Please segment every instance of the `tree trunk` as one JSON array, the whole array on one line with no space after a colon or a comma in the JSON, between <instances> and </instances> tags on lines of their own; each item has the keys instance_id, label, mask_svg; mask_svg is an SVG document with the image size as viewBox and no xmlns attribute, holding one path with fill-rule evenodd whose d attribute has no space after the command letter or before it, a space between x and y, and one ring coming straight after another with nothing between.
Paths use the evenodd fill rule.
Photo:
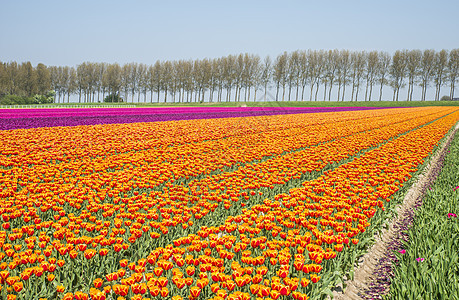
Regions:
<instances>
[{"instance_id":1,"label":"tree trunk","mask_svg":"<svg viewBox=\"0 0 459 300\"><path fill-rule=\"evenodd\" d=\"M365 91L365 103L367 100L368 92L369 82L368 77L367 79Z\"/></svg>"},{"instance_id":2,"label":"tree trunk","mask_svg":"<svg viewBox=\"0 0 459 300\"><path fill-rule=\"evenodd\" d=\"M279 84L278 82L276 89L276 99L274 100L278 101L279 86Z\"/></svg>"},{"instance_id":3,"label":"tree trunk","mask_svg":"<svg viewBox=\"0 0 459 300\"><path fill-rule=\"evenodd\" d=\"M351 100L352 102L354 98L354 96L355 84L353 83L352 89Z\"/></svg>"},{"instance_id":4,"label":"tree trunk","mask_svg":"<svg viewBox=\"0 0 459 300\"><path fill-rule=\"evenodd\" d=\"M266 103L267 97L267 83L265 83L264 90L264 100Z\"/></svg>"},{"instance_id":5,"label":"tree trunk","mask_svg":"<svg viewBox=\"0 0 459 300\"><path fill-rule=\"evenodd\" d=\"M371 101L372 91L373 84L370 84L370 88L368 97L368 101Z\"/></svg>"},{"instance_id":6,"label":"tree trunk","mask_svg":"<svg viewBox=\"0 0 459 300\"><path fill-rule=\"evenodd\" d=\"M410 101L409 97L410 95L411 86L411 82L409 81L407 94L407 98L406 101Z\"/></svg>"},{"instance_id":7,"label":"tree trunk","mask_svg":"<svg viewBox=\"0 0 459 300\"><path fill-rule=\"evenodd\" d=\"M296 91L296 101L298 101L299 93L299 82L297 82Z\"/></svg>"},{"instance_id":8,"label":"tree trunk","mask_svg":"<svg viewBox=\"0 0 459 300\"><path fill-rule=\"evenodd\" d=\"M456 80L452 80L451 84L450 93L450 100L452 101L454 97L455 81Z\"/></svg>"},{"instance_id":9,"label":"tree trunk","mask_svg":"<svg viewBox=\"0 0 459 300\"><path fill-rule=\"evenodd\" d=\"M325 103L326 99L327 86L327 82L325 82L324 91L324 96L323 100Z\"/></svg>"},{"instance_id":10,"label":"tree trunk","mask_svg":"<svg viewBox=\"0 0 459 300\"><path fill-rule=\"evenodd\" d=\"M331 93L333 85L333 80L330 81L330 86L328 94L328 101L331 101Z\"/></svg>"},{"instance_id":11,"label":"tree trunk","mask_svg":"<svg viewBox=\"0 0 459 300\"><path fill-rule=\"evenodd\" d=\"M319 83L319 81L317 81L316 85L316 89L315 96L314 100L317 101L318 97Z\"/></svg>"},{"instance_id":12,"label":"tree trunk","mask_svg":"<svg viewBox=\"0 0 459 300\"><path fill-rule=\"evenodd\" d=\"M309 101L312 101L313 92L313 88L315 83L311 83L310 90L310 97Z\"/></svg>"},{"instance_id":13,"label":"tree trunk","mask_svg":"<svg viewBox=\"0 0 459 300\"><path fill-rule=\"evenodd\" d=\"M339 85L337 97L337 102L339 102L341 88L341 84L339 81Z\"/></svg>"}]
</instances>

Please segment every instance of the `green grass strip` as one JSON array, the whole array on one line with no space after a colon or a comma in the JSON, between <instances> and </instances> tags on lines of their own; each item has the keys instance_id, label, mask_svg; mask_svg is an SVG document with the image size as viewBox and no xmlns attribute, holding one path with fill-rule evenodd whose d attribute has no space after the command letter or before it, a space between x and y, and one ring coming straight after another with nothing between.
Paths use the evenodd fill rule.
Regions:
<instances>
[{"instance_id":1,"label":"green grass strip","mask_svg":"<svg viewBox=\"0 0 459 300\"><path fill-rule=\"evenodd\" d=\"M422 201L422 205L416 210L413 225L407 230L408 240L404 245L405 254L397 253L398 262L394 267L394 277L391 281L390 294L384 299L459 299L459 159L459 134L456 134L446 154L443 166L437 179L428 190Z\"/></svg>"}]
</instances>

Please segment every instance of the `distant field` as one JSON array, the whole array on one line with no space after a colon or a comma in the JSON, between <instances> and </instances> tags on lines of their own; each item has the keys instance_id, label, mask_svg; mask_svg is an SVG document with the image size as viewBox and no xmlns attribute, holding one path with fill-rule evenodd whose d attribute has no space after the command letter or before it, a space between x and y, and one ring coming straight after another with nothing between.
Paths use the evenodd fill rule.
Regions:
<instances>
[{"instance_id":1,"label":"distant field","mask_svg":"<svg viewBox=\"0 0 459 300\"><path fill-rule=\"evenodd\" d=\"M355 101L351 102L347 101L342 102L330 101L273 101L269 102L209 102L199 103L195 102L183 103L142 103L144 102L136 103L73 103L37 105L31 105L27 107L48 107L52 106L59 107L77 107L108 106L112 105L117 106L126 106L147 107L239 107L243 106L252 107L412 107L435 106L459 106L459 101L376 101Z\"/></svg>"}]
</instances>

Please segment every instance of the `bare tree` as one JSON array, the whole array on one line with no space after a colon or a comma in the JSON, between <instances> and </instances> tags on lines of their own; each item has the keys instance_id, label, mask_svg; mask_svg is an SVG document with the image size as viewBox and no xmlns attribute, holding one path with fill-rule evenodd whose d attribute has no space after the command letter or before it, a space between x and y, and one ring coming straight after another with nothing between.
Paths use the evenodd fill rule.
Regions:
<instances>
[{"instance_id":1,"label":"bare tree","mask_svg":"<svg viewBox=\"0 0 459 300\"><path fill-rule=\"evenodd\" d=\"M425 101L426 99L426 94L427 88L433 75L433 71L435 56L435 51L433 50L424 50L421 60L420 71L419 75L420 77L420 85L422 89L421 101Z\"/></svg>"},{"instance_id":2,"label":"bare tree","mask_svg":"<svg viewBox=\"0 0 459 300\"><path fill-rule=\"evenodd\" d=\"M450 99L453 100L454 98L455 84L458 78L459 64L459 49L452 49L449 55L448 66L448 73L447 71L449 82L450 80Z\"/></svg>"},{"instance_id":3,"label":"bare tree","mask_svg":"<svg viewBox=\"0 0 459 300\"><path fill-rule=\"evenodd\" d=\"M235 74L235 69L236 57L232 55L229 55L223 59L224 76L225 80L225 87L227 91L226 96L226 102L230 101L231 97L231 91L233 87L236 75Z\"/></svg>"},{"instance_id":4,"label":"bare tree","mask_svg":"<svg viewBox=\"0 0 459 300\"><path fill-rule=\"evenodd\" d=\"M317 101L317 97L319 89L320 84L322 83L326 83L328 79L325 75L324 73L325 69L326 57L326 52L323 50L319 50L318 53L319 69L318 67L317 73L318 79L316 80L316 84L315 101ZM324 96L324 101L325 99L325 94ZM326 88L325 86L325 90L326 92Z\"/></svg>"},{"instance_id":5,"label":"bare tree","mask_svg":"<svg viewBox=\"0 0 459 300\"><path fill-rule=\"evenodd\" d=\"M297 98L298 96L298 80L299 60L299 56L297 51L295 51L288 55L287 70L287 83L289 88L288 97L288 101L292 100L291 99L291 96L292 88L297 87Z\"/></svg>"},{"instance_id":6,"label":"bare tree","mask_svg":"<svg viewBox=\"0 0 459 300\"><path fill-rule=\"evenodd\" d=\"M393 89L393 101L398 101L399 97L399 92L400 88L404 86L404 80L406 76L406 67L407 65L406 60L406 56L407 50L397 50L394 54L392 59L392 63L390 69L391 81L391 85Z\"/></svg>"},{"instance_id":7,"label":"bare tree","mask_svg":"<svg viewBox=\"0 0 459 300\"><path fill-rule=\"evenodd\" d=\"M161 79L161 89L164 93L164 103L168 102L167 101L167 96L171 85L172 75L172 63L169 61L165 61L162 66Z\"/></svg>"},{"instance_id":8,"label":"bare tree","mask_svg":"<svg viewBox=\"0 0 459 300\"><path fill-rule=\"evenodd\" d=\"M68 81L66 82L67 98L67 103L71 102L70 101L70 95L74 94L77 90L78 85L77 84L77 72L75 68L73 67L64 67L64 72L65 74L65 69L68 68Z\"/></svg>"},{"instance_id":9,"label":"bare tree","mask_svg":"<svg viewBox=\"0 0 459 300\"><path fill-rule=\"evenodd\" d=\"M283 89L282 101L284 100L285 90L286 80L287 70L288 56L287 52L282 53L284 54L279 55L276 59L274 63L273 72L273 81L275 82L276 86L276 101L278 101L278 95L280 87L281 85Z\"/></svg>"},{"instance_id":10,"label":"bare tree","mask_svg":"<svg viewBox=\"0 0 459 300\"><path fill-rule=\"evenodd\" d=\"M326 70L325 73L326 78L329 85L328 96L328 101L331 101L331 94L337 73L339 60L339 52L336 48L335 50L329 50L327 53L325 65ZM325 102L325 97L324 100Z\"/></svg>"},{"instance_id":11,"label":"bare tree","mask_svg":"<svg viewBox=\"0 0 459 300\"><path fill-rule=\"evenodd\" d=\"M50 90L51 86L51 75L49 70L44 64L40 63L39 63L36 68L37 78L37 89L39 94L44 95Z\"/></svg>"},{"instance_id":12,"label":"bare tree","mask_svg":"<svg viewBox=\"0 0 459 300\"><path fill-rule=\"evenodd\" d=\"M307 55L306 51L300 51L299 56L299 82L301 86L301 101L305 100L304 96L305 88L309 81L310 81L309 74L308 69L309 71L309 64Z\"/></svg>"},{"instance_id":13,"label":"bare tree","mask_svg":"<svg viewBox=\"0 0 459 300\"><path fill-rule=\"evenodd\" d=\"M215 76L215 82L217 93L217 102L221 102L222 95L223 91L224 79L223 59L222 58L218 58L213 61L214 66L213 67L213 68Z\"/></svg>"},{"instance_id":14,"label":"bare tree","mask_svg":"<svg viewBox=\"0 0 459 300\"><path fill-rule=\"evenodd\" d=\"M138 102L140 102L140 95L143 94L144 98L144 103L146 103L146 96L148 88L148 83L147 85L148 80L147 75L147 66L144 64L138 64L138 82L136 91L138 94Z\"/></svg>"},{"instance_id":15,"label":"bare tree","mask_svg":"<svg viewBox=\"0 0 459 300\"><path fill-rule=\"evenodd\" d=\"M124 64L122 68L121 77L121 89L125 90L124 91L124 99L127 103L131 84L131 69L132 65L130 64ZM133 103L133 99L132 97L132 101Z\"/></svg>"},{"instance_id":16,"label":"bare tree","mask_svg":"<svg viewBox=\"0 0 459 300\"><path fill-rule=\"evenodd\" d=\"M368 53L366 65L366 78L365 97L365 101L371 101L372 90L375 83L377 70L378 70L378 52L376 51L372 51Z\"/></svg>"},{"instance_id":17,"label":"bare tree","mask_svg":"<svg viewBox=\"0 0 459 300\"><path fill-rule=\"evenodd\" d=\"M338 98L337 100L339 101L341 85L343 89L341 101L344 101L345 91L346 85L348 84L349 80L348 75L349 77L349 71L351 66L350 57L350 52L347 50L341 50L340 53L340 57L338 67L338 83L339 87L338 92Z\"/></svg>"},{"instance_id":18,"label":"bare tree","mask_svg":"<svg viewBox=\"0 0 459 300\"><path fill-rule=\"evenodd\" d=\"M102 89L102 99L104 99L105 95L105 89L103 83L102 85L103 79L103 74L105 73L107 66L107 64L105 63L99 63L96 65L97 75L97 82L96 84L98 96L97 97L97 101L100 102L100 93Z\"/></svg>"},{"instance_id":19,"label":"bare tree","mask_svg":"<svg viewBox=\"0 0 459 300\"><path fill-rule=\"evenodd\" d=\"M387 77L388 76L391 63L391 57L389 53L385 52L381 52L377 55L379 56L377 68L377 80L379 84L380 88L379 95L379 101L382 101L383 89L383 87L389 83Z\"/></svg>"},{"instance_id":20,"label":"bare tree","mask_svg":"<svg viewBox=\"0 0 459 300\"><path fill-rule=\"evenodd\" d=\"M440 95L441 87L444 83L444 81L446 78L446 74L448 62L448 52L444 49L437 53L436 53L434 61L434 80L436 88L435 97L435 101L436 101L440 100Z\"/></svg>"},{"instance_id":21,"label":"bare tree","mask_svg":"<svg viewBox=\"0 0 459 300\"><path fill-rule=\"evenodd\" d=\"M422 57L422 52L419 50L412 50L407 52L406 57L407 70L408 84L408 88L407 101L412 101L412 97L414 86L415 80L417 77L419 72L421 59Z\"/></svg>"},{"instance_id":22,"label":"bare tree","mask_svg":"<svg viewBox=\"0 0 459 300\"><path fill-rule=\"evenodd\" d=\"M352 88L351 101L353 101L354 99L354 94L355 92L355 101L359 100L358 99L358 94L360 86L360 84L364 74L366 63L366 53L362 51L363 52L352 52L351 54L352 82Z\"/></svg>"},{"instance_id":23,"label":"bare tree","mask_svg":"<svg viewBox=\"0 0 459 300\"><path fill-rule=\"evenodd\" d=\"M257 55L256 54L253 58L252 64L251 66L252 70L251 72L252 74L250 82L250 85L254 87L254 94L253 101L257 101L257 92L260 88L262 85L262 79L263 66L261 62L261 58Z\"/></svg>"},{"instance_id":24,"label":"bare tree","mask_svg":"<svg viewBox=\"0 0 459 300\"><path fill-rule=\"evenodd\" d=\"M114 63L116 64L111 64L107 66L107 71L104 75L104 81L108 88L108 91L109 95L114 95L112 94L120 95L121 83L121 74L122 70L118 63Z\"/></svg>"},{"instance_id":25,"label":"bare tree","mask_svg":"<svg viewBox=\"0 0 459 300\"><path fill-rule=\"evenodd\" d=\"M268 100L267 99L267 91L269 86L271 82L272 74L272 63L271 58L268 56L264 58L261 75L260 79L262 86L263 84L264 92L264 101Z\"/></svg>"}]
</instances>

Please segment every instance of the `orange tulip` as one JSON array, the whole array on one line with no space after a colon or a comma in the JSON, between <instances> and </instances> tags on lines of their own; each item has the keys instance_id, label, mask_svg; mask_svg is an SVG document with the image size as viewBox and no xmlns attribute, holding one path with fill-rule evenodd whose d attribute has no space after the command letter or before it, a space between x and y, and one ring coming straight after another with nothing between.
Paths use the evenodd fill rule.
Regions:
<instances>
[{"instance_id":1,"label":"orange tulip","mask_svg":"<svg viewBox=\"0 0 459 300\"><path fill-rule=\"evenodd\" d=\"M193 298L198 298L201 292L201 289L199 287L195 286L194 286L190 288L190 293Z\"/></svg>"}]
</instances>

